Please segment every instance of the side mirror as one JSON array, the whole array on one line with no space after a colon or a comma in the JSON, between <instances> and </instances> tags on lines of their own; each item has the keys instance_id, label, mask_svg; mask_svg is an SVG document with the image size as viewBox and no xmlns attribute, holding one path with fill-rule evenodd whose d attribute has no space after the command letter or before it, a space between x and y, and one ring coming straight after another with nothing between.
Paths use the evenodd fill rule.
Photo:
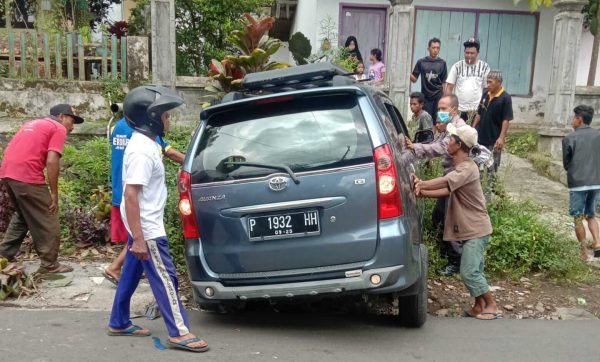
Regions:
<instances>
[{"instance_id":1,"label":"side mirror","mask_svg":"<svg viewBox=\"0 0 600 362\"><path fill-rule=\"evenodd\" d=\"M433 141L434 139L434 134L432 130L423 130L421 131L417 131L415 134L414 141L412 142L417 143L429 143Z\"/></svg>"},{"instance_id":2,"label":"side mirror","mask_svg":"<svg viewBox=\"0 0 600 362\"><path fill-rule=\"evenodd\" d=\"M110 105L110 108L112 113L116 113L122 110L123 108L123 103L114 103Z\"/></svg>"}]
</instances>

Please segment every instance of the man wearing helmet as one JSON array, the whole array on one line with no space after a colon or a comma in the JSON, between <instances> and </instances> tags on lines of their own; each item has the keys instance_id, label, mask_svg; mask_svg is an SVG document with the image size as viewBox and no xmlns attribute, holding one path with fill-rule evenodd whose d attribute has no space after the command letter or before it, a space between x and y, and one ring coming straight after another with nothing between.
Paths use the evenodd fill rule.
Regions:
<instances>
[{"instance_id":1,"label":"man wearing helmet","mask_svg":"<svg viewBox=\"0 0 600 362\"><path fill-rule=\"evenodd\" d=\"M208 351L208 344L189 332L189 320L178 295L178 280L174 264L170 255L163 220L167 196L167 190L165 182L165 171L160 151L156 146L156 137L163 137L170 125L168 111L183 104L183 100L172 90L158 86L141 86L131 91L126 97L124 103L124 113L127 123L135 130L125 151L123 166L123 196L121 206L121 215L129 235L127 247L128 251L117 288L109 324L108 334L114 336L149 336L152 332L132 324L130 317L130 301L143 272L145 273L162 314L169 334L168 345L173 348L196 352Z\"/></svg>"}]
</instances>

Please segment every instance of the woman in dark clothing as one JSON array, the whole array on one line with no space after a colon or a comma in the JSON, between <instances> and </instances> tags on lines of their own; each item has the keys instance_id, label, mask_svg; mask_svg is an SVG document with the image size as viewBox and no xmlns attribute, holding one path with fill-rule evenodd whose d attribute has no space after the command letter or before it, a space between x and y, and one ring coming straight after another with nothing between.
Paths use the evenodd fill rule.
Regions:
<instances>
[{"instance_id":1,"label":"woman in dark clothing","mask_svg":"<svg viewBox=\"0 0 600 362\"><path fill-rule=\"evenodd\" d=\"M349 56L356 58L361 64L363 61L363 59L359 50L358 43L356 37L352 36L349 36L346 40L345 45L345 49L346 47L349 51Z\"/></svg>"}]
</instances>

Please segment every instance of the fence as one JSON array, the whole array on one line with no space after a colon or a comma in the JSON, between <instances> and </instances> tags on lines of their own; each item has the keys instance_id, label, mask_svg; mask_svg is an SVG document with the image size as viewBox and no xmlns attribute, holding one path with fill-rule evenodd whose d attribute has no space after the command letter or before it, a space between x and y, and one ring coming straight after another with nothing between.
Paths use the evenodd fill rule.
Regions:
<instances>
[{"instance_id":1,"label":"fence","mask_svg":"<svg viewBox=\"0 0 600 362\"><path fill-rule=\"evenodd\" d=\"M61 79L87 81L94 80L102 77L116 79L120 76L123 81L127 81L126 63L127 41L126 37L118 38L114 35L109 37L103 35L100 43L94 43L84 44L82 33L69 33L64 35L11 30L0 34L0 77L9 78L32 79Z\"/></svg>"}]
</instances>

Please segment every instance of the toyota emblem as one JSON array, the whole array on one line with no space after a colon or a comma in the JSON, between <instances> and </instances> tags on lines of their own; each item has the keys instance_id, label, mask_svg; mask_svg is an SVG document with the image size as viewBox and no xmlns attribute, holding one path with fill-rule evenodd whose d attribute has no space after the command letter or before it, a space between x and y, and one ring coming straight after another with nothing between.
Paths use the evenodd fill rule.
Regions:
<instances>
[{"instance_id":1,"label":"toyota emblem","mask_svg":"<svg viewBox=\"0 0 600 362\"><path fill-rule=\"evenodd\" d=\"M269 188L274 191L282 191L287 188L288 184L288 181L286 177L278 176L270 178L269 181Z\"/></svg>"}]
</instances>

